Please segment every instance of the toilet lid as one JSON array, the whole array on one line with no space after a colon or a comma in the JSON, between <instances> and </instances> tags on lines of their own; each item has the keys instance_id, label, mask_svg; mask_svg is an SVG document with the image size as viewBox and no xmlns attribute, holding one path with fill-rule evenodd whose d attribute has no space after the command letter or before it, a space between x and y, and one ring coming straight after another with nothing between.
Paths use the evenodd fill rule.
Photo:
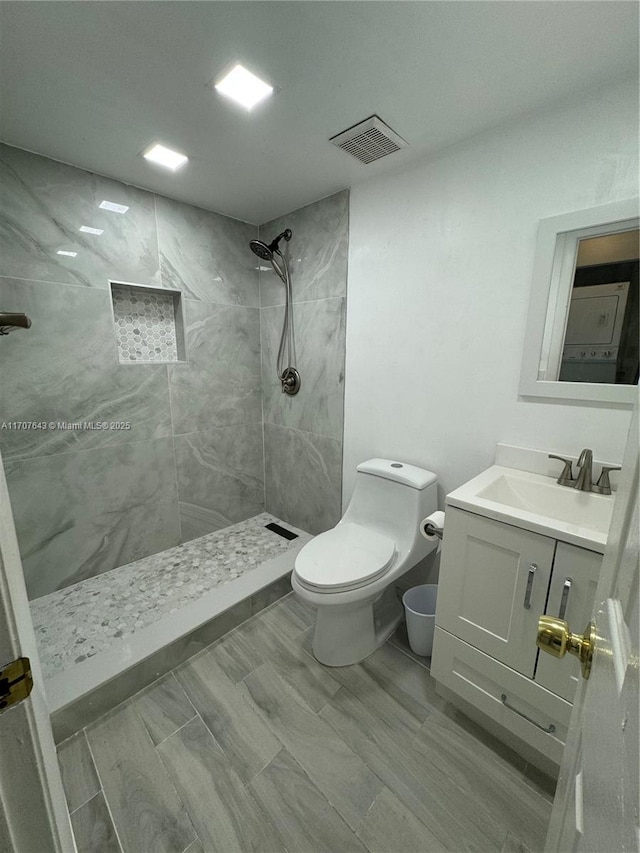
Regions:
<instances>
[{"instance_id":1,"label":"toilet lid","mask_svg":"<svg viewBox=\"0 0 640 853\"><path fill-rule=\"evenodd\" d=\"M295 561L295 572L302 581L311 586L326 589L331 588L335 589L349 587L373 580L384 573L394 558L396 549L394 541L386 536L354 523L345 522L330 530L317 536L300 550Z\"/></svg>"}]
</instances>

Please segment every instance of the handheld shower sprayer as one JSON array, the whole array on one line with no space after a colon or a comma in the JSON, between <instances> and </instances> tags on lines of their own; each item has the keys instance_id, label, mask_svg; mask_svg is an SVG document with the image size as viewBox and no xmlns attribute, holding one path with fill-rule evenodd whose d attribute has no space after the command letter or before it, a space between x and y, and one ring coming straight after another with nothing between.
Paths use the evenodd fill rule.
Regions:
<instances>
[{"instance_id":1,"label":"handheld shower sprayer","mask_svg":"<svg viewBox=\"0 0 640 853\"><path fill-rule=\"evenodd\" d=\"M249 245L253 253L261 259L269 262L285 286L285 309L281 336L276 365L278 378L281 383L282 392L292 396L298 393L301 383L300 375L294 366L295 358L295 346L291 281L287 261L279 248L279 243L283 239L287 242L292 238L292 230L287 228L268 244L260 240L251 240ZM285 365L285 350L286 348L288 365Z\"/></svg>"}]
</instances>

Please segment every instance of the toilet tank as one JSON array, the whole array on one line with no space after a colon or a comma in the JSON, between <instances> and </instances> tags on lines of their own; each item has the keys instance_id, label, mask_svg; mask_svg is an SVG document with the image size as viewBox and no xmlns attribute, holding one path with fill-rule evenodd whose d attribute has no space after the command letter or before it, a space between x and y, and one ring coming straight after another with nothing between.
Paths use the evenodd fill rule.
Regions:
<instances>
[{"instance_id":1,"label":"toilet tank","mask_svg":"<svg viewBox=\"0 0 640 853\"><path fill-rule=\"evenodd\" d=\"M406 553L415 549L428 555L434 546L421 536L419 526L421 520L437 509L437 477L433 472L402 462L378 458L368 460L358 465L353 495L341 522L354 522L386 534L395 540L399 552Z\"/></svg>"}]
</instances>

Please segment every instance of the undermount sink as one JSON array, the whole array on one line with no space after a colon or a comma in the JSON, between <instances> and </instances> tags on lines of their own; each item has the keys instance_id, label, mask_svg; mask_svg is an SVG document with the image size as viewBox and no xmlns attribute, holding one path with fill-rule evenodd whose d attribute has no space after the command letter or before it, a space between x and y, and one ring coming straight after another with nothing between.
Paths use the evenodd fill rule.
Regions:
<instances>
[{"instance_id":1,"label":"undermount sink","mask_svg":"<svg viewBox=\"0 0 640 853\"><path fill-rule=\"evenodd\" d=\"M552 477L500 466L493 466L447 496L447 504L465 509L541 533L551 535L558 539L603 552L611 520L614 498L559 485Z\"/></svg>"}]
</instances>

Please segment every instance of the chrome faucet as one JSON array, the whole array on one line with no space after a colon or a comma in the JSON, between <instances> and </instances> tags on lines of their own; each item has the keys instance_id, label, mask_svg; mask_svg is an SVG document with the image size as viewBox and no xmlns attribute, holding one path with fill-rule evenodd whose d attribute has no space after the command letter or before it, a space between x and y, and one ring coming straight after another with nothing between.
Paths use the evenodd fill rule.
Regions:
<instances>
[{"instance_id":1,"label":"chrome faucet","mask_svg":"<svg viewBox=\"0 0 640 853\"><path fill-rule=\"evenodd\" d=\"M591 449L583 449L578 459L577 463L579 470L578 476L575 482L574 488L581 491L591 492L593 485L592 476L593 454Z\"/></svg>"}]
</instances>

